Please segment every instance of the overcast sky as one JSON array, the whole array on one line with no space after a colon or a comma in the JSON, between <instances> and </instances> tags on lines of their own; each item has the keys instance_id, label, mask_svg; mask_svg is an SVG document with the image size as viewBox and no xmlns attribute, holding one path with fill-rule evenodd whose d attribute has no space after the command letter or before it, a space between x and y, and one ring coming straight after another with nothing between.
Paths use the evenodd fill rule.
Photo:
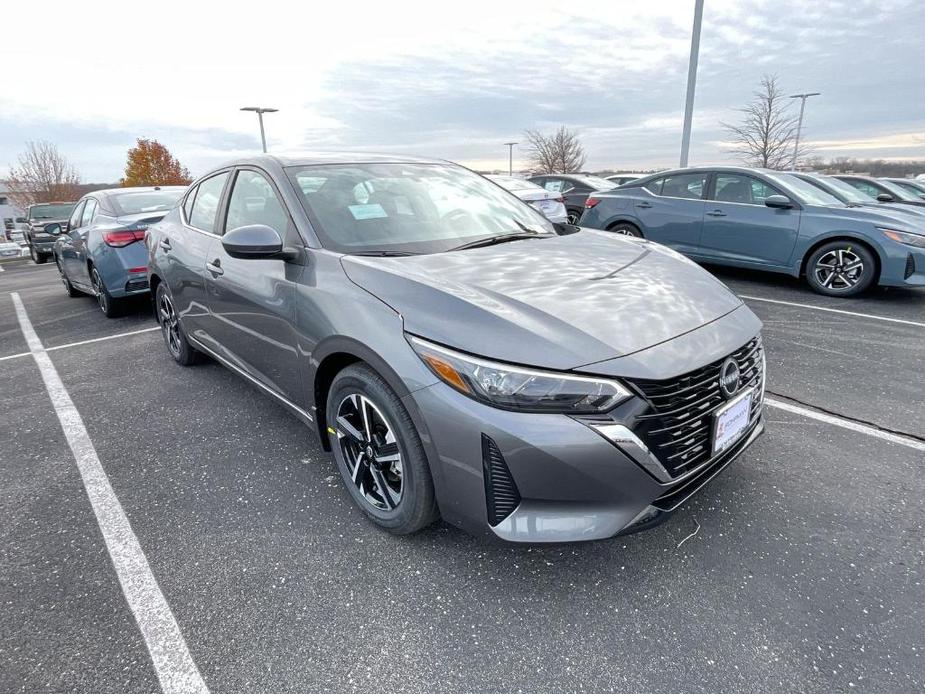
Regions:
<instances>
[{"instance_id":1,"label":"overcast sky","mask_svg":"<svg viewBox=\"0 0 925 694\"><path fill-rule=\"evenodd\" d=\"M524 128L551 130L563 123L577 130L586 148L589 168L649 169L677 165L694 1L525 2L469 0L462 2L317 2L203 3L197 2L115 3L87 0L53 7L39 1L4 4L0 64L0 175L16 158L26 140L50 139L77 165L85 181L106 182L120 178L127 150L138 136L160 139L196 175L229 158L260 149L256 116L237 110L249 104L280 108L266 119L270 151L351 150L398 152L452 159L477 168L507 168L506 140L521 140ZM925 159L925 4L922 0L733 2L706 0L690 163L731 162L720 122L735 120L764 73L776 73L787 92L823 91L808 104L804 135L820 155Z\"/></svg>"}]
</instances>

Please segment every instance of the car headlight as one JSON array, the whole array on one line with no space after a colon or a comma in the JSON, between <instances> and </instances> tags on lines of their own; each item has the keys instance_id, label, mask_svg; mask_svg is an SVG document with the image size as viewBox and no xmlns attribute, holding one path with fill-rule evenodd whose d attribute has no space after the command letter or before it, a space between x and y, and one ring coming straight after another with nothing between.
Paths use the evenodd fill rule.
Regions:
<instances>
[{"instance_id":1,"label":"car headlight","mask_svg":"<svg viewBox=\"0 0 925 694\"><path fill-rule=\"evenodd\" d=\"M921 248L925 248L925 235L900 231L884 228L878 228L880 232L892 240L903 244Z\"/></svg>"},{"instance_id":2,"label":"car headlight","mask_svg":"<svg viewBox=\"0 0 925 694\"><path fill-rule=\"evenodd\" d=\"M439 346L416 337L408 336L412 347L437 377L460 392L474 399L499 408L529 412L549 412L575 414L605 412L631 396L632 392L615 380L578 376L561 373L535 370L481 359Z\"/></svg>"}]
</instances>

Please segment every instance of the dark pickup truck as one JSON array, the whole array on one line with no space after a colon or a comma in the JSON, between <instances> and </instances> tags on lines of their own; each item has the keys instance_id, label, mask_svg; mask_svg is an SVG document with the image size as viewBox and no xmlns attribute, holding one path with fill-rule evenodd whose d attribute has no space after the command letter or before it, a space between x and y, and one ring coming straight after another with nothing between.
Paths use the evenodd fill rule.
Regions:
<instances>
[{"instance_id":1,"label":"dark pickup truck","mask_svg":"<svg viewBox=\"0 0 925 694\"><path fill-rule=\"evenodd\" d=\"M25 232L25 241L29 248L32 260L38 264L45 263L51 254L57 237L45 232L45 226L54 222L59 224L64 228L77 202L49 202L29 205L27 212L28 227Z\"/></svg>"}]
</instances>

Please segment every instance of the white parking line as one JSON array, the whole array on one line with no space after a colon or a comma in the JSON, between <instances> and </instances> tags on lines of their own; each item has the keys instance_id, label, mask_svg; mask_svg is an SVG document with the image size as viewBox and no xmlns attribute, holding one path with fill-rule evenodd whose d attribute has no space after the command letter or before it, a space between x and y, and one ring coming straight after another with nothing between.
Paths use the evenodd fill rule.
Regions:
<instances>
[{"instance_id":1,"label":"white parking line","mask_svg":"<svg viewBox=\"0 0 925 694\"><path fill-rule=\"evenodd\" d=\"M22 332L37 365L76 462L81 477L127 602L134 615L153 662L162 690L169 694L207 693L208 689L195 665L179 627L152 573L147 560L102 466L80 415L64 386L57 371L32 326L18 293L12 292L11 296Z\"/></svg>"},{"instance_id":2,"label":"white parking line","mask_svg":"<svg viewBox=\"0 0 925 694\"><path fill-rule=\"evenodd\" d=\"M739 297L746 300L763 302L797 307L863 318L916 326L925 328L925 323L889 317L818 306L787 301L770 299L739 294Z\"/></svg>"},{"instance_id":3,"label":"white parking line","mask_svg":"<svg viewBox=\"0 0 925 694\"><path fill-rule=\"evenodd\" d=\"M843 428L920 451L925 451L925 442L878 429L874 427L814 410L790 404L767 396L764 401L768 406Z\"/></svg>"},{"instance_id":4,"label":"white parking line","mask_svg":"<svg viewBox=\"0 0 925 694\"><path fill-rule=\"evenodd\" d=\"M49 352L109 340L150 332L159 331L160 327L147 328L110 335L92 339L64 344L45 348L45 352ZM24 352L0 357L0 361L30 356L33 352Z\"/></svg>"}]
</instances>

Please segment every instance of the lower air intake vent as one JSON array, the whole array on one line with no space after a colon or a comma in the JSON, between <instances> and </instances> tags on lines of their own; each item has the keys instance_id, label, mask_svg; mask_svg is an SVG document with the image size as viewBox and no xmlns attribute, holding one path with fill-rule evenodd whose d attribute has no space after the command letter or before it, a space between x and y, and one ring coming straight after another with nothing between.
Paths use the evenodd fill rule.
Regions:
<instances>
[{"instance_id":1,"label":"lower air intake vent","mask_svg":"<svg viewBox=\"0 0 925 694\"><path fill-rule=\"evenodd\" d=\"M521 500L519 492L499 449L493 440L483 434L482 439L483 467L489 525L496 526L513 512Z\"/></svg>"},{"instance_id":2,"label":"lower air intake vent","mask_svg":"<svg viewBox=\"0 0 925 694\"><path fill-rule=\"evenodd\" d=\"M905 268L904 278L907 279L916 272L916 265L915 260L911 252L907 257Z\"/></svg>"}]
</instances>

